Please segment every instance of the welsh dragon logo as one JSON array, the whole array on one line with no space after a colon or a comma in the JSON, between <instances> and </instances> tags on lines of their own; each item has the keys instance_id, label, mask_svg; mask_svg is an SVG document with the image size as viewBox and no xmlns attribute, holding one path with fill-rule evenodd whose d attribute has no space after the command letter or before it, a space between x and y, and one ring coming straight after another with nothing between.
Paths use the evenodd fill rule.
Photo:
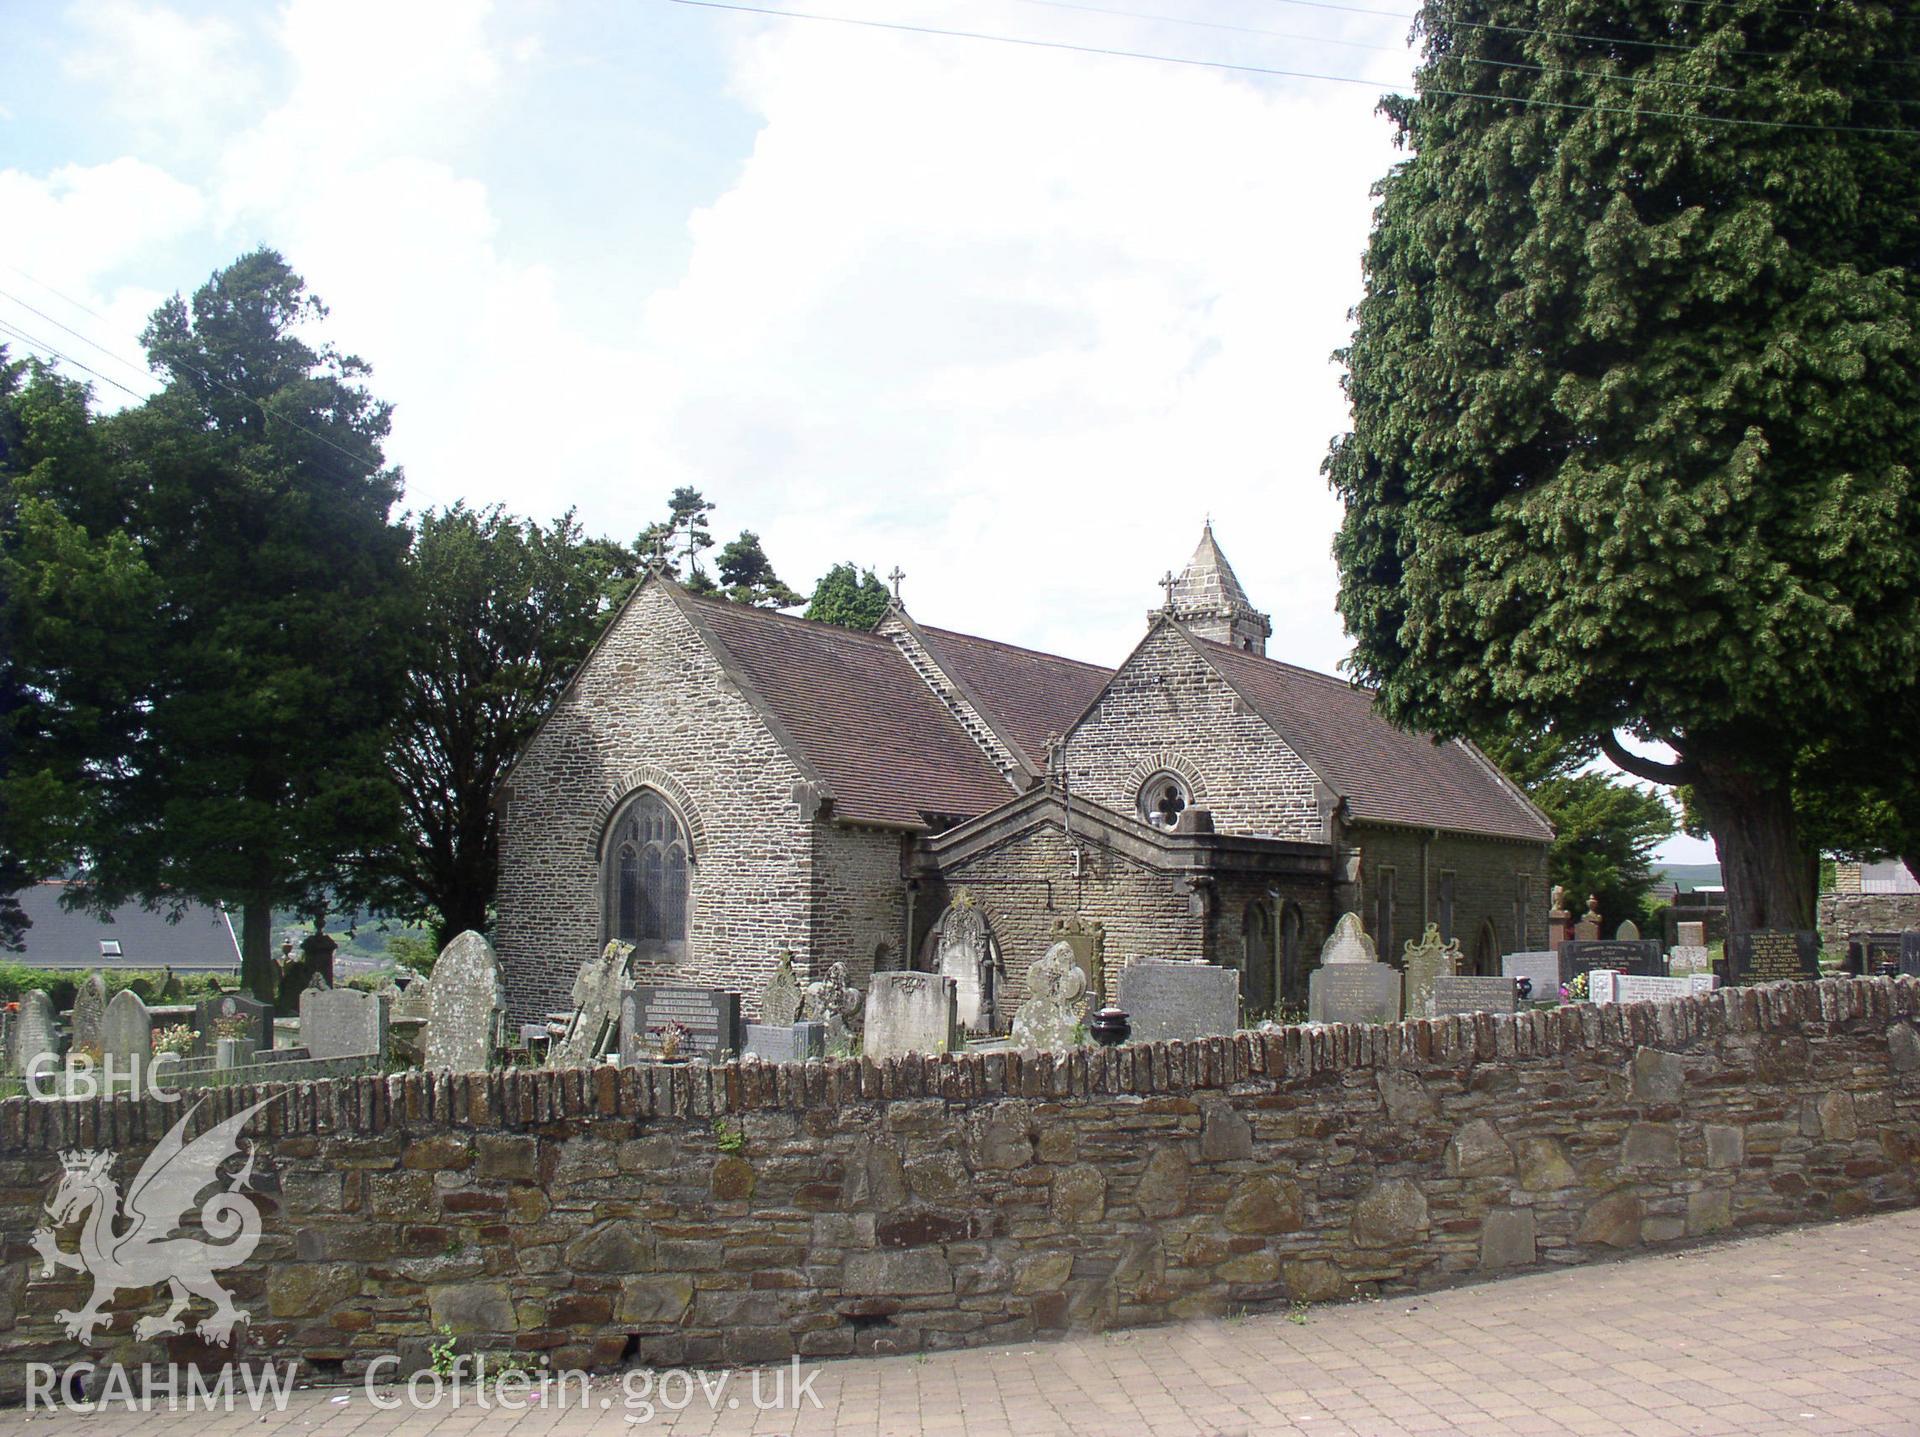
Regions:
<instances>
[{"instance_id":1,"label":"welsh dragon logo","mask_svg":"<svg viewBox=\"0 0 1920 1437\"><path fill-rule=\"evenodd\" d=\"M253 1145L237 1175L200 1205L200 1227L210 1241L173 1235L205 1189L219 1181L218 1169L238 1151L238 1134L270 1098L224 1120L188 1143L185 1134L198 1103L161 1139L141 1167L123 1198L112 1176L113 1152L77 1149L62 1154L63 1174L45 1209L50 1223L37 1231L32 1242L43 1261L42 1278L63 1267L91 1274L95 1287L85 1308L56 1314L71 1338L89 1344L96 1328L112 1320L101 1311L117 1291L168 1284L172 1300L165 1314L139 1319L133 1331L141 1340L184 1332L180 1317L194 1295L214 1304L214 1312L198 1324L196 1333L219 1345L230 1345L235 1326L249 1321L214 1276L215 1269L235 1267L250 1258L262 1232L258 1209L242 1192L252 1175ZM75 1220L83 1222L77 1254L63 1251L56 1244L58 1230Z\"/></svg>"}]
</instances>

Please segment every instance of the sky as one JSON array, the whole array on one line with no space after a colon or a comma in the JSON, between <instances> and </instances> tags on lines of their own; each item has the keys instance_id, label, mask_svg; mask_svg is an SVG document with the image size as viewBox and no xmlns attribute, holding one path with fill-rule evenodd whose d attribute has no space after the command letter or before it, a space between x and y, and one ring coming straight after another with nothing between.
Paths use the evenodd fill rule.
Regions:
<instances>
[{"instance_id":1,"label":"sky","mask_svg":"<svg viewBox=\"0 0 1920 1437\"><path fill-rule=\"evenodd\" d=\"M545 518L572 507L589 530L630 540L683 484L713 500L718 537L754 529L781 576L803 593L835 561L904 572L903 599L920 620L1109 664L1124 657L1208 518L1251 598L1273 616L1275 656L1330 671L1346 656L1329 545L1340 515L1320 465L1347 418L1335 353L1348 338L1376 184L1398 157L1377 101L1410 85L1409 0L1359 0L1351 10L1291 0L768 0L778 15L661 0L220 4L10 0L0 23L0 325L94 369L103 407L151 390L137 337L152 307L259 244L278 248L330 308L326 336L373 365L371 389L396 407L390 446L414 511L460 500ZM802 18L797 12L1033 41L1020 44ZM1678 840L1665 856L1692 862L1706 846Z\"/></svg>"}]
</instances>

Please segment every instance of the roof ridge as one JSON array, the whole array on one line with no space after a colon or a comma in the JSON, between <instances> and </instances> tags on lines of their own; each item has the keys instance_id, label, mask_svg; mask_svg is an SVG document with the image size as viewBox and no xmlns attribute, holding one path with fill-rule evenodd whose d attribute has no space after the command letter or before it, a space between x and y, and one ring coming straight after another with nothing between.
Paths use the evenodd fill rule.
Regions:
<instances>
[{"instance_id":1,"label":"roof ridge","mask_svg":"<svg viewBox=\"0 0 1920 1437\"><path fill-rule=\"evenodd\" d=\"M984 644L997 648L1069 664L1101 673L1111 674L1115 672L1113 668L1090 661L1077 659L1044 650L956 630L949 630L932 625L919 623L922 632Z\"/></svg>"},{"instance_id":2,"label":"roof ridge","mask_svg":"<svg viewBox=\"0 0 1920 1437\"><path fill-rule=\"evenodd\" d=\"M1195 633L1194 638L1212 648L1232 655L1244 661L1261 663L1285 670L1335 686L1349 692L1372 694L1377 695L1378 690L1365 684L1356 684L1335 674L1329 674L1267 655L1253 653Z\"/></svg>"},{"instance_id":3,"label":"roof ridge","mask_svg":"<svg viewBox=\"0 0 1920 1437\"><path fill-rule=\"evenodd\" d=\"M771 619L877 642L891 647L890 642L873 631L856 629L848 626L786 613L780 610L757 605L743 604L709 594L697 593L680 586L681 595L688 600L725 612L737 614L748 613Z\"/></svg>"}]
</instances>

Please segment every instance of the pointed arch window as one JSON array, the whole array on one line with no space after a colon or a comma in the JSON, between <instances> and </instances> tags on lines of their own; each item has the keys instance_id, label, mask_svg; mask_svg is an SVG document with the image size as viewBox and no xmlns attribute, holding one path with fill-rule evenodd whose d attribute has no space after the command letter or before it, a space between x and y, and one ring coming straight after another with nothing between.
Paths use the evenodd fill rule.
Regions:
<instances>
[{"instance_id":1,"label":"pointed arch window","mask_svg":"<svg viewBox=\"0 0 1920 1437\"><path fill-rule=\"evenodd\" d=\"M677 958L685 956L692 858L685 831L674 811L651 789L641 789L616 813L610 830L603 876L606 937L633 944L643 953L656 957Z\"/></svg>"}]
</instances>

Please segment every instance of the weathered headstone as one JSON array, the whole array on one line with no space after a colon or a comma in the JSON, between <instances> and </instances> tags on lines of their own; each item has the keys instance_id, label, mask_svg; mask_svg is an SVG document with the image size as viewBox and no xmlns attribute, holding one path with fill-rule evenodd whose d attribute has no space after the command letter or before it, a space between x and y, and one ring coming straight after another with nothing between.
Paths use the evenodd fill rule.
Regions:
<instances>
[{"instance_id":1,"label":"weathered headstone","mask_svg":"<svg viewBox=\"0 0 1920 1437\"><path fill-rule=\"evenodd\" d=\"M730 990L667 984L634 984L624 992L621 1009L620 1046L622 1065L646 1063L660 1054L664 1032L675 1023L686 1031L677 1056L715 1060L740 1054L744 1045L740 994Z\"/></svg>"},{"instance_id":2,"label":"weathered headstone","mask_svg":"<svg viewBox=\"0 0 1920 1437\"><path fill-rule=\"evenodd\" d=\"M1667 976L1664 956L1658 939L1616 940L1576 940L1562 945L1560 951L1561 983L1569 983L1580 974L1602 967L1643 976Z\"/></svg>"},{"instance_id":3,"label":"weathered headstone","mask_svg":"<svg viewBox=\"0 0 1920 1437\"><path fill-rule=\"evenodd\" d=\"M273 1012L272 1006L241 993L224 993L195 1003L195 1027L194 1056L212 1058L218 1037L231 1037L249 1042L255 1051L266 1051L272 1048Z\"/></svg>"},{"instance_id":4,"label":"weathered headstone","mask_svg":"<svg viewBox=\"0 0 1920 1437\"><path fill-rule=\"evenodd\" d=\"M608 942L600 955L582 964L570 993L574 1007L564 1033L551 1042L548 1053L548 1067L566 1068L590 1066L611 1051L618 1051L622 996L629 984L633 945L616 940Z\"/></svg>"},{"instance_id":5,"label":"weathered headstone","mask_svg":"<svg viewBox=\"0 0 1920 1437\"><path fill-rule=\"evenodd\" d=\"M773 972L762 991L758 1011L759 1024L772 1027L789 1027L799 1019L802 1000L801 986L795 973L790 952L781 950Z\"/></svg>"},{"instance_id":6,"label":"weathered headstone","mask_svg":"<svg viewBox=\"0 0 1920 1437\"><path fill-rule=\"evenodd\" d=\"M1081 1026L1087 980L1068 943L1063 941L1054 943L1028 970L1027 987L1029 995L1015 1014L1010 1041L1012 1048L1062 1052L1085 1042L1084 1029L1077 1036L1074 1029Z\"/></svg>"},{"instance_id":7,"label":"weathered headstone","mask_svg":"<svg viewBox=\"0 0 1920 1437\"><path fill-rule=\"evenodd\" d=\"M1697 947L1707 947L1706 923L1698 921L1685 921L1676 923L1676 946Z\"/></svg>"},{"instance_id":8,"label":"weathered headstone","mask_svg":"<svg viewBox=\"0 0 1920 1437\"><path fill-rule=\"evenodd\" d=\"M1502 955L1502 976L1510 980L1527 979L1530 986L1525 1002L1558 1004L1560 1000L1560 961L1557 953L1543 950L1531 950Z\"/></svg>"},{"instance_id":9,"label":"weathered headstone","mask_svg":"<svg viewBox=\"0 0 1920 1437\"><path fill-rule=\"evenodd\" d=\"M1342 915L1333 932L1323 945L1320 957L1321 966L1345 963L1373 963L1379 961L1374 942L1366 932L1359 917L1350 912Z\"/></svg>"},{"instance_id":10,"label":"weathered headstone","mask_svg":"<svg viewBox=\"0 0 1920 1437\"><path fill-rule=\"evenodd\" d=\"M1050 937L1053 943L1066 943L1087 981L1085 996L1081 1003L1082 1013L1092 1012L1104 1000L1106 985L1104 956L1105 934L1103 923L1075 914L1067 918L1054 920Z\"/></svg>"},{"instance_id":11,"label":"weathered headstone","mask_svg":"<svg viewBox=\"0 0 1920 1437\"><path fill-rule=\"evenodd\" d=\"M1711 965L1711 950L1703 945L1690 945L1680 944L1671 949L1668 955L1668 972L1676 977L1709 972ZM1701 925L1683 925L1697 927Z\"/></svg>"},{"instance_id":12,"label":"weathered headstone","mask_svg":"<svg viewBox=\"0 0 1920 1437\"><path fill-rule=\"evenodd\" d=\"M1638 942L1641 938L1641 933L1636 923L1631 920L1625 920L1617 928L1615 938L1619 941Z\"/></svg>"},{"instance_id":13,"label":"weathered headstone","mask_svg":"<svg viewBox=\"0 0 1920 1437\"><path fill-rule=\"evenodd\" d=\"M1597 941L1601 938L1602 916L1599 911L1597 896L1590 895L1587 901L1587 910L1574 926L1574 941Z\"/></svg>"},{"instance_id":14,"label":"weathered headstone","mask_svg":"<svg viewBox=\"0 0 1920 1437\"><path fill-rule=\"evenodd\" d=\"M1736 985L1753 985L1783 981L1817 979L1820 975L1819 960L1820 942L1818 934L1811 930L1777 930L1765 929L1736 934L1729 939L1726 949L1729 981Z\"/></svg>"},{"instance_id":15,"label":"weathered headstone","mask_svg":"<svg viewBox=\"0 0 1920 1437\"><path fill-rule=\"evenodd\" d=\"M1229 1035L1237 1030L1240 1007L1239 974L1236 969L1207 963L1136 958L1119 976L1117 1006L1130 1015L1133 1042L1169 1041Z\"/></svg>"},{"instance_id":16,"label":"weathered headstone","mask_svg":"<svg viewBox=\"0 0 1920 1437\"><path fill-rule=\"evenodd\" d=\"M828 1057L825 1023L811 1020L799 1020L786 1025L746 1024L744 1053L768 1062L795 1062Z\"/></svg>"},{"instance_id":17,"label":"weathered headstone","mask_svg":"<svg viewBox=\"0 0 1920 1437\"><path fill-rule=\"evenodd\" d=\"M800 1015L801 1019L825 1023L826 1039L829 1053L845 1053L850 1049L853 1017L862 1009L862 994L848 982L844 963L836 962L829 966L827 977L807 983L803 991Z\"/></svg>"},{"instance_id":18,"label":"weathered headstone","mask_svg":"<svg viewBox=\"0 0 1920 1437\"><path fill-rule=\"evenodd\" d=\"M397 995L392 1012L392 1019L395 1023L408 1022L425 1022L431 1014L431 980L428 975L415 976L404 988L395 987Z\"/></svg>"},{"instance_id":19,"label":"weathered headstone","mask_svg":"<svg viewBox=\"0 0 1920 1437\"><path fill-rule=\"evenodd\" d=\"M299 1017L301 1044L313 1059L365 1057L384 1061L388 1052L390 1009L387 997L344 988L338 989L310 987L301 997Z\"/></svg>"},{"instance_id":20,"label":"weathered headstone","mask_svg":"<svg viewBox=\"0 0 1920 1437\"><path fill-rule=\"evenodd\" d=\"M960 1023L970 1032L983 1033L993 1031L998 971L997 948L984 915L969 889L957 887L930 935L931 955L930 970L954 980Z\"/></svg>"},{"instance_id":21,"label":"weathered headstone","mask_svg":"<svg viewBox=\"0 0 1920 1437\"><path fill-rule=\"evenodd\" d=\"M866 999L864 1055L876 1059L915 1053L927 1055L954 1051L961 1043L955 980L944 975L914 971L876 974Z\"/></svg>"},{"instance_id":22,"label":"weathered headstone","mask_svg":"<svg viewBox=\"0 0 1920 1437\"><path fill-rule=\"evenodd\" d=\"M1434 982L1439 976L1459 973L1461 954L1457 941L1443 941L1437 924L1428 924L1420 940L1405 942L1403 949L1405 1016L1412 1018L1433 1016L1432 996Z\"/></svg>"},{"instance_id":23,"label":"weathered headstone","mask_svg":"<svg viewBox=\"0 0 1920 1437\"><path fill-rule=\"evenodd\" d=\"M121 989L108 1003L103 1014L100 1033L100 1045L103 1063L111 1065L116 1082L146 1069L152 1057L153 1020L145 1003L132 989Z\"/></svg>"},{"instance_id":24,"label":"weathered headstone","mask_svg":"<svg viewBox=\"0 0 1920 1437\"><path fill-rule=\"evenodd\" d=\"M1711 991L1718 985L1718 979L1709 974L1683 977L1644 977L1602 969L1589 971L1589 999L1596 1003L1626 1003L1644 1001L1666 1001Z\"/></svg>"},{"instance_id":25,"label":"weathered headstone","mask_svg":"<svg viewBox=\"0 0 1920 1437\"><path fill-rule=\"evenodd\" d=\"M58 1066L58 1030L55 1010L50 998L43 990L34 989L21 995L13 1044L14 1072L21 1075L50 1070Z\"/></svg>"},{"instance_id":26,"label":"weathered headstone","mask_svg":"<svg viewBox=\"0 0 1920 1437\"><path fill-rule=\"evenodd\" d=\"M1516 1011L1515 982L1510 978L1446 974L1440 974L1434 979L1431 1001L1431 1016L1458 1013L1485 1012L1508 1013Z\"/></svg>"},{"instance_id":27,"label":"weathered headstone","mask_svg":"<svg viewBox=\"0 0 1920 1437\"><path fill-rule=\"evenodd\" d=\"M506 999L499 963L491 944L478 932L468 930L455 937L436 959L430 989L423 1065L430 1071L480 1072L488 1070L502 1041Z\"/></svg>"},{"instance_id":28,"label":"weathered headstone","mask_svg":"<svg viewBox=\"0 0 1920 1437\"><path fill-rule=\"evenodd\" d=\"M1324 963L1309 974L1308 1022L1313 1023L1392 1023L1401 1020L1403 977L1399 970L1384 962L1347 959Z\"/></svg>"},{"instance_id":29,"label":"weathered headstone","mask_svg":"<svg viewBox=\"0 0 1920 1437\"><path fill-rule=\"evenodd\" d=\"M100 1046L100 1028L107 1002L105 983L101 973L92 973L77 987L72 1009L71 1022L70 1050L75 1051L97 1052Z\"/></svg>"}]
</instances>

